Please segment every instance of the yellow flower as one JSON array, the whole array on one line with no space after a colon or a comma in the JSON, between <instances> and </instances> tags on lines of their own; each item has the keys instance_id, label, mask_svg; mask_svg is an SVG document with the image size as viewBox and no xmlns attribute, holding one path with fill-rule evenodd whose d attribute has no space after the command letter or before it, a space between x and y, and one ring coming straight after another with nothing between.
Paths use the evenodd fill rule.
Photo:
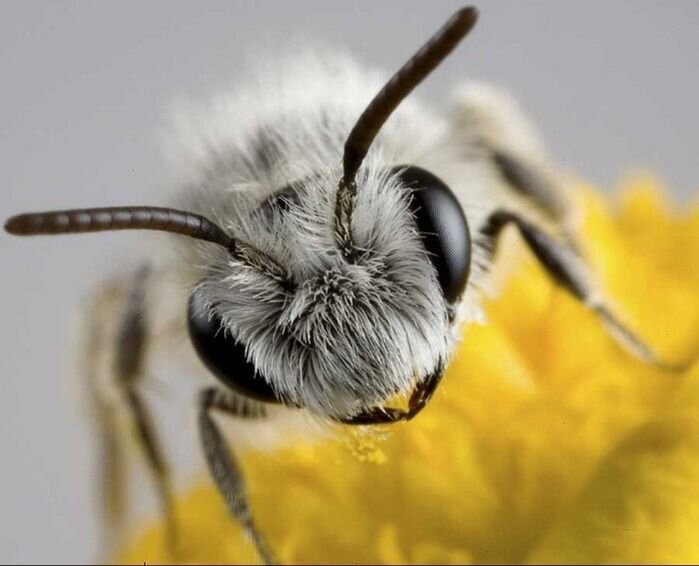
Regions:
<instances>
[{"instance_id":1,"label":"yellow flower","mask_svg":"<svg viewBox=\"0 0 699 566\"><path fill-rule=\"evenodd\" d=\"M282 562L427 563L508 562L698 562L699 550L699 363L681 374L665 372L637 361L611 340L596 317L554 285L522 248L522 259L497 300L486 303L489 325L468 327L458 353L432 403L413 421L364 436L355 432L316 445L292 446L273 453L247 452L242 459L258 524ZM699 202L681 213L669 210L658 182L645 178L627 182L615 207L588 187L583 187L585 248L620 317L669 361L690 360L699 350ZM180 560L192 562L253 562L257 558L207 479L177 501L182 534ZM117 559L135 563L167 561L161 525L149 529Z\"/></svg>"}]
</instances>

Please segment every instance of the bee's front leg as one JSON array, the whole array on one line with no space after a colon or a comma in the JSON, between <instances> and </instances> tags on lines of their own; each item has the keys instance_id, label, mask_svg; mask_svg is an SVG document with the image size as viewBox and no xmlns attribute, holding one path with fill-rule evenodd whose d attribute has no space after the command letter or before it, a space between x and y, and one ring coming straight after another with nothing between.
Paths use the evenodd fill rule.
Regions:
<instances>
[{"instance_id":1,"label":"bee's front leg","mask_svg":"<svg viewBox=\"0 0 699 566\"><path fill-rule=\"evenodd\" d=\"M218 427L210 414L212 410L222 411L229 415L241 418L263 418L265 414L262 406L256 404L257 410L250 410L250 405L241 401L233 394L215 387L210 387L201 391L198 402L198 419L201 443L210 472L231 514L241 525L252 541L265 564L274 564L276 561L266 541L255 525L246 491L243 474L235 456L229 448Z\"/></svg>"}]
</instances>

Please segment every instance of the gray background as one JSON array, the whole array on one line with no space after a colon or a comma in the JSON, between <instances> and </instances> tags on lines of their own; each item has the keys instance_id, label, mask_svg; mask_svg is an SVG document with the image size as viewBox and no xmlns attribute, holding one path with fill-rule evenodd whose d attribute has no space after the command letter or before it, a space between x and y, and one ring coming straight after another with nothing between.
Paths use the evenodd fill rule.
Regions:
<instances>
[{"instance_id":1,"label":"gray background","mask_svg":"<svg viewBox=\"0 0 699 566\"><path fill-rule=\"evenodd\" d=\"M151 2L147 3L11 2L0 2L0 216L31 209L116 204L159 203L147 198L166 176L156 140L166 104L179 97L200 98L233 83L252 44L283 47L288 36L317 38L349 47L360 59L390 69L396 68L460 4L456 2L357 2L213 3ZM534 116L559 162L607 188L629 168L643 163L665 178L682 199L696 193L699 177L695 163L699 137L699 2L480 2L482 21L467 42L419 92L437 105L451 86L462 77L485 79L509 88ZM89 428L70 397L66 372L70 342L68 323L90 285L138 249L139 234L110 234L79 238L17 240L0 234L2 293L0 416L0 561L85 562L95 558L97 525L94 509ZM182 442L177 448L185 459L191 446Z\"/></svg>"}]
</instances>

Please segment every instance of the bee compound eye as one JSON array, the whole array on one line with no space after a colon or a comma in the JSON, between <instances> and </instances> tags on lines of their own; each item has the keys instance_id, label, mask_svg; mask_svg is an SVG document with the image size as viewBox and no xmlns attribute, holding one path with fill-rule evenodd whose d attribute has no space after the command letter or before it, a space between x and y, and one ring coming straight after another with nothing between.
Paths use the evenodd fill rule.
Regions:
<instances>
[{"instance_id":1,"label":"bee compound eye","mask_svg":"<svg viewBox=\"0 0 699 566\"><path fill-rule=\"evenodd\" d=\"M196 290L191 294L188 306L188 328L191 341L200 359L213 375L229 388L249 398L268 403L281 403L268 381L256 370L254 365L247 359L244 346L223 329L223 324L219 315L209 309L200 292Z\"/></svg>"},{"instance_id":2,"label":"bee compound eye","mask_svg":"<svg viewBox=\"0 0 699 566\"><path fill-rule=\"evenodd\" d=\"M410 200L410 207L424 246L435 269L444 298L450 304L456 303L466 287L470 271L471 255L471 242L468 223L461 206L451 189L440 179L426 170L413 166L394 168L405 188L411 191Z\"/></svg>"}]
</instances>

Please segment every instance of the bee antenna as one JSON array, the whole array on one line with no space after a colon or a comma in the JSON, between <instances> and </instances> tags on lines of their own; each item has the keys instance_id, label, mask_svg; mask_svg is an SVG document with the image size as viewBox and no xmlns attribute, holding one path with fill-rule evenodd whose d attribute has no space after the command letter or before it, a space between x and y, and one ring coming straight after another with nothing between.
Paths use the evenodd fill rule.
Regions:
<instances>
[{"instance_id":1,"label":"bee antenna","mask_svg":"<svg viewBox=\"0 0 699 566\"><path fill-rule=\"evenodd\" d=\"M356 122L347 139L344 148L342 185L349 186L353 184L356 174L367 153L370 146L385 122L406 96L430 74L452 51L474 26L478 17L478 10L473 7L466 7L456 12L423 46L420 50L399 69L372 100Z\"/></svg>"},{"instance_id":2,"label":"bee antenna","mask_svg":"<svg viewBox=\"0 0 699 566\"><path fill-rule=\"evenodd\" d=\"M193 213L167 208L147 206L91 208L20 214L7 219L4 228L8 233L21 236L61 234L140 229L162 231L185 235L197 239L215 243L230 249L234 246L234 241L216 224L204 217Z\"/></svg>"}]
</instances>

